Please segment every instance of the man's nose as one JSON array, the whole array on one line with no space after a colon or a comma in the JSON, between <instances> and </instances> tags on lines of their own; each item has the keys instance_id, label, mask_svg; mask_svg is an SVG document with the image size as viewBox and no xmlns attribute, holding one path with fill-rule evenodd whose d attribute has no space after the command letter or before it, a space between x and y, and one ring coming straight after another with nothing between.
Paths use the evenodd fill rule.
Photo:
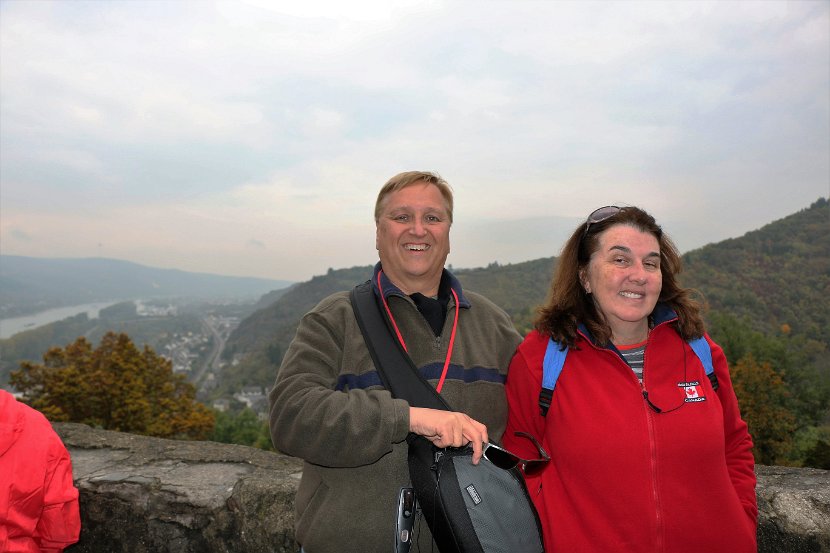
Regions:
<instances>
[{"instance_id":1,"label":"man's nose","mask_svg":"<svg viewBox=\"0 0 830 553\"><path fill-rule=\"evenodd\" d=\"M423 221L419 218L415 218L412 225L411 230L413 234L420 236L426 234L426 227Z\"/></svg>"}]
</instances>

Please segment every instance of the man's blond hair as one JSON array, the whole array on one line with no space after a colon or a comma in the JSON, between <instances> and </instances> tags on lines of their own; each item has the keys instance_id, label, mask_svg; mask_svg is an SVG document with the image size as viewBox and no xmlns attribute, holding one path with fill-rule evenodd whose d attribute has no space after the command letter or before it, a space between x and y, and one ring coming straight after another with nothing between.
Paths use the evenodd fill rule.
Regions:
<instances>
[{"instance_id":1,"label":"man's blond hair","mask_svg":"<svg viewBox=\"0 0 830 553\"><path fill-rule=\"evenodd\" d=\"M453 217L453 193L448 183L436 173L420 171L410 171L400 173L389 179L379 192L376 203L374 215L376 223L379 223L380 216L386 200L390 194L405 188L419 182L423 182L434 185L438 188L444 199L449 217L449 222L452 223Z\"/></svg>"}]
</instances>

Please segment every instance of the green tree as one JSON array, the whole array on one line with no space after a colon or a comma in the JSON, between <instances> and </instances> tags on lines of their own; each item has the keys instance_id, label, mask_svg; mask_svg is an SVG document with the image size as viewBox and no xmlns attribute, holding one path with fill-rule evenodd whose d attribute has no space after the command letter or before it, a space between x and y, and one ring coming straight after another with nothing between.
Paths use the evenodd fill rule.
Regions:
<instances>
[{"instance_id":1,"label":"green tree","mask_svg":"<svg viewBox=\"0 0 830 553\"><path fill-rule=\"evenodd\" d=\"M22 362L20 370L13 372L10 379L12 385L23 394L25 402L44 413L50 420L77 422L112 430L160 437L205 439L214 427L214 417L209 409L195 400L195 389L184 377L173 373L171 362L159 356L147 345L140 351L126 334L107 332L96 349L83 336L64 348L51 348L43 356L43 363Z\"/></svg>"},{"instance_id":2,"label":"green tree","mask_svg":"<svg viewBox=\"0 0 830 553\"><path fill-rule=\"evenodd\" d=\"M805 460L805 465L827 470L830 469L830 443L823 440L819 440L808 454Z\"/></svg>"},{"instance_id":3,"label":"green tree","mask_svg":"<svg viewBox=\"0 0 830 553\"><path fill-rule=\"evenodd\" d=\"M210 439L219 442L251 446L268 450L273 450L268 424L260 420L255 412L249 408L245 408L238 413L226 412L215 412L216 422L214 431Z\"/></svg>"},{"instance_id":4,"label":"green tree","mask_svg":"<svg viewBox=\"0 0 830 553\"><path fill-rule=\"evenodd\" d=\"M781 464L817 466L822 453L818 442L824 439L821 429L827 424L830 401L830 366L828 345L801 335L794 335L788 324L779 325L773 333L766 333L753 329L749 319L736 317L729 313L714 312L709 315L709 329L714 340L721 345L733 371L736 361L750 357L758 364L768 363L780 378L788 394L777 396L770 400L794 415L796 431L792 437L792 446L786 459L778 459ZM750 402L751 398L743 399L740 395L742 412L746 411L745 403ZM809 455L814 448L818 448L816 455Z\"/></svg>"}]
</instances>

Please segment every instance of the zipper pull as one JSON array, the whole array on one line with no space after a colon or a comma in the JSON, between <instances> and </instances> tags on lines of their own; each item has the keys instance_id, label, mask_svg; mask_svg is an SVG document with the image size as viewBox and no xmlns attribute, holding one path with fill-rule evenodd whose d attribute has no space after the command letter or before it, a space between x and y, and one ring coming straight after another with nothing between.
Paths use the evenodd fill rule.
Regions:
<instances>
[{"instance_id":1,"label":"zipper pull","mask_svg":"<svg viewBox=\"0 0 830 553\"><path fill-rule=\"evenodd\" d=\"M439 469L439 463L444 454L442 450L437 450L434 454L434 461L430 468L431 471L435 472L440 474Z\"/></svg>"},{"instance_id":2,"label":"zipper pull","mask_svg":"<svg viewBox=\"0 0 830 553\"><path fill-rule=\"evenodd\" d=\"M645 400L651 409L655 411L656 413L660 413L663 411L662 410L651 402L648 397L648 393L644 388L642 392L642 393Z\"/></svg>"}]
</instances>

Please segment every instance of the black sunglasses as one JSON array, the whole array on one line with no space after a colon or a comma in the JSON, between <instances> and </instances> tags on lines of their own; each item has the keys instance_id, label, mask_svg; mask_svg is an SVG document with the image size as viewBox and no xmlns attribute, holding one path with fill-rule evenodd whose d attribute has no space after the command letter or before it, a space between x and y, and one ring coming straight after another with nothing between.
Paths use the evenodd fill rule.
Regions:
<instances>
[{"instance_id":1,"label":"black sunglasses","mask_svg":"<svg viewBox=\"0 0 830 553\"><path fill-rule=\"evenodd\" d=\"M487 459L494 465L505 470L510 470L519 464L526 475L532 475L537 473L546 467L550 460L549 456L539 443L532 435L522 432L515 432L516 436L527 438L532 441L540 456L540 458L532 460L523 459L505 449L491 443L484 443L483 457Z\"/></svg>"}]
</instances>

